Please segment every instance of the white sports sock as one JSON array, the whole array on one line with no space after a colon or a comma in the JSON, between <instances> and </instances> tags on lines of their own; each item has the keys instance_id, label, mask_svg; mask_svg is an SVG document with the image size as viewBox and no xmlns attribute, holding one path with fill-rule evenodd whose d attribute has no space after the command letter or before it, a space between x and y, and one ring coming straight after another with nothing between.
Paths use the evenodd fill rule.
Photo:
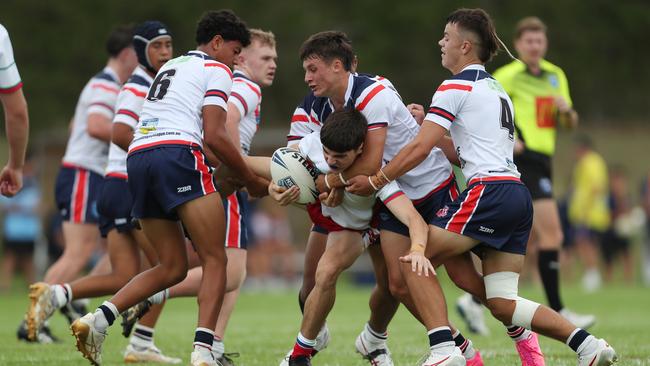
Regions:
<instances>
[{"instance_id":1,"label":"white sports sock","mask_svg":"<svg viewBox=\"0 0 650 366\"><path fill-rule=\"evenodd\" d=\"M373 346L382 345L386 343L388 335L387 332L383 333L378 332L374 330L370 327L368 323L366 323L363 330L361 334L363 340Z\"/></svg>"},{"instance_id":2,"label":"white sports sock","mask_svg":"<svg viewBox=\"0 0 650 366\"><path fill-rule=\"evenodd\" d=\"M52 297L52 301L55 308L61 308L67 304L72 298L72 291L70 285L66 283L67 284L61 285L51 285Z\"/></svg>"},{"instance_id":3,"label":"white sports sock","mask_svg":"<svg viewBox=\"0 0 650 366\"><path fill-rule=\"evenodd\" d=\"M212 352L216 359L222 357L225 351L225 345L222 339L217 339L216 335L215 337L212 346Z\"/></svg>"},{"instance_id":4,"label":"white sports sock","mask_svg":"<svg viewBox=\"0 0 650 366\"><path fill-rule=\"evenodd\" d=\"M169 289L165 289L149 297L148 300L153 304L162 304L169 296Z\"/></svg>"},{"instance_id":5,"label":"white sports sock","mask_svg":"<svg viewBox=\"0 0 650 366\"><path fill-rule=\"evenodd\" d=\"M153 337L154 329L145 326L138 323L136 323L132 334L130 338L130 344L135 347L142 348L148 348L154 346Z\"/></svg>"},{"instance_id":6,"label":"white sports sock","mask_svg":"<svg viewBox=\"0 0 650 366\"><path fill-rule=\"evenodd\" d=\"M101 309L96 309L94 313L94 326L97 330L101 332L105 332L109 325L103 312Z\"/></svg>"},{"instance_id":7,"label":"white sports sock","mask_svg":"<svg viewBox=\"0 0 650 366\"><path fill-rule=\"evenodd\" d=\"M596 351L598 346L598 339L593 336L594 335L590 335L578 346L577 353L578 355L582 356L590 354Z\"/></svg>"}]
</instances>

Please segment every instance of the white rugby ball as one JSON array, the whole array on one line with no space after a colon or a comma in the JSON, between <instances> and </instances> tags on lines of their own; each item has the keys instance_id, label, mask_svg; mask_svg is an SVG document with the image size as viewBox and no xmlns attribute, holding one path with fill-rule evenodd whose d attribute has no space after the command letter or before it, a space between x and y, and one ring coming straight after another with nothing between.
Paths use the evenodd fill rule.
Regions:
<instances>
[{"instance_id":1,"label":"white rugby ball","mask_svg":"<svg viewBox=\"0 0 650 366\"><path fill-rule=\"evenodd\" d=\"M318 197L319 192L316 188L315 180L319 174L318 170L311 161L306 158L296 149L283 147L276 150L273 154L271 158L270 168L273 181L279 186L289 188L295 185L300 188L300 196L296 203L303 204L307 204L315 202Z\"/></svg>"}]
</instances>

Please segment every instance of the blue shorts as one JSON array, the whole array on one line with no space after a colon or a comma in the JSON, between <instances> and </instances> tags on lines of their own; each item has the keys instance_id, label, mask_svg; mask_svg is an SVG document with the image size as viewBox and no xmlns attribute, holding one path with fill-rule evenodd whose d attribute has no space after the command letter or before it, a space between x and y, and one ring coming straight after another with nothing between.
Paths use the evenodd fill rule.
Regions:
<instances>
[{"instance_id":1,"label":"blue shorts","mask_svg":"<svg viewBox=\"0 0 650 366\"><path fill-rule=\"evenodd\" d=\"M133 198L132 216L136 218L157 218L175 221L179 220L176 209L179 205L217 191L212 174L212 168L208 165L204 154L198 146L176 145L158 145L130 153L127 159L128 182Z\"/></svg>"},{"instance_id":2,"label":"blue shorts","mask_svg":"<svg viewBox=\"0 0 650 366\"><path fill-rule=\"evenodd\" d=\"M480 245L474 249L490 248L505 252L524 255L532 224L533 211L531 195L525 185L515 178L497 177L502 179L492 179L488 181L476 182L471 181L466 190L462 192L458 199L446 206L429 224L478 240Z\"/></svg>"},{"instance_id":3,"label":"blue shorts","mask_svg":"<svg viewBox=\"0 0 650 366\"><path fill-rule=\"evenodd\" d=\"M106 237L111 230L116 229L121 233L129 232L135 228L132 222L132 218L131 213L133 205L133 201L127 180L122 178L106 176L102 191L98 203L98 210L102 218L100 225L100 231L103 237Z\"/></svg>"},{"instance_id":4,"label":"blue shorts","mask_svg":"<svg viewBox=\"0 0 650 366\"><path fill-rule=\"evenodd\" d=\"M225 248L232 248L247 249L249 239L250 217L250 209L248 201L248 196L247 192L237 191L222 200L225 212L226 224L226 233Z\"/></svg>"},{"instance_id":5,"label":"blue shorts","mask_svg":"<svg viewBox=\"0 0 650 366\"><path fill-rule=\"evenodd\" d=\"M63 220L74 223L100 223L100 217L97 207L97 202L99 198L103 183L103 177L96 173L75 165L64 163L61 168L57 177L55 187L55 197L58 209Z\"/></svg>"},{"instance_id":6,"label":"blue shorts","mask_svg":"<svg viewBox=\"0 0 650 366\"><path fill-rule=\"evenodd\" d=\"M443 183L422 198L413 201L414 207L427 223L435 217L438 211L458 197L459 191L455 181L455 177L452 175ZM409 237L409 228L396 218L384 204L380 204L379 212L375 215L379 218L377 228L380 230L385 230Z\"/></svg>"}]
</instances>

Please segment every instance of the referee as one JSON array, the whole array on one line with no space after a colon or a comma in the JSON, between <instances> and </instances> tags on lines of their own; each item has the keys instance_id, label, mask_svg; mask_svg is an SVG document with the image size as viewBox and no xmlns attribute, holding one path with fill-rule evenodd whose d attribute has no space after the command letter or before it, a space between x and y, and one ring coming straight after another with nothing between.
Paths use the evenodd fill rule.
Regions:
<instances>
[{"instance_id":1,"label":"referee","mask_svg":"<svg viewBox=\"0 0 650 366\"><path fill-rule=\"evenodd\" d=\"M555 150L556 132L558 127L573 129L578 125L578 113L573 109L566 76L562 69L544 59L547 49L546 25L537 17L528 17L519 21L515 29L514 46L522 63L516 60L495 71L494 76L503 86L513 101L515 113L515 124L517 139L515 146L515 162L521 174L521 178L530 191L533 201L534 213L530 244L536 245L539 250L538 267L550 307L561 314L575 325L584 329L593 325L596 318L592 315L579 315L565 308L562 302L559 289L559 253L563 240L557 205L553 197L552 186L552 157Z\"/></svg>"}]
</instances>

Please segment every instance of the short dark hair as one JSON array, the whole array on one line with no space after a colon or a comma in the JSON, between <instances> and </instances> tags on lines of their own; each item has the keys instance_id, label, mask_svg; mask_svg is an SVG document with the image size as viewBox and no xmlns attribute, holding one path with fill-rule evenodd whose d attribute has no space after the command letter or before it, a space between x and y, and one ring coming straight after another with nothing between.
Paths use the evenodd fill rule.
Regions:
<instances>
[{"instance_id":1,"label":"short dark hair","mask_svg":"<svg viewBox=\"0 0 650 366\"><path fill-rule=\"evenodd\" d=\"M543 22L540 18L533 16L529 16L531 17L526 17L520 20L517 24L515 30L515 34L514 39L516 40L520 38L525 32L529 31L546 33L547 29L546 25Z\"/></svg>"},{"instance_id":2,"label":"short dark hair","mask_svg":"<svg viewBox=\"0 0 650 366\"><path fill-rule=\"evenodd\" d=\"M109 34L105 44L106 50L110 57L117 57L122 50L132 46L133 36L133 25L118 25L113 28Z\"/></svg>"},{"instance_id":3,"label":"short dark hair","mask_svg":"<svg viewBox=\"0 0 650 366\"><path fill-rule=\"evenodd\" d=\"M243 21L230 10L221 10L217 11L209 11L205 12L197 23L196 34L196 41L198 45L208 44L216 35L220 35L225 41L239 41L244 48L250 44L250 33L245 22Z\"/></svg>"},{"instance_id":4,"label":"short dark hair","mask_svg":"<svg viewBox=\"0 0 650 366\"><path fill-rule=\"evenodd\" d=\"M336 31L324 31L311 35L302 45L299 54L301 60L303 61L309 58L317 57L329 63L335 59L339 59L342 63L345 71L351 71L352 66L355 55L353 50L352 43L344 32Z\"/></svg>"},{"instance_id":5,"label":"short dark hair","mask_svg":"<svg viewBox=\"0 0 650 366\"><path fill-rule=\"evenodd\" d=\"M342 153L359 148L365 140L368 126L367 121L361 112L353 108L347 108L342 110L336 111L329 115L320 131L320 138L323 146L335 152Z\"/></svg>"},{"instance_id":6,"label":"short dark hair","mask_svg":"<svg viewBox=\"0 0 650 366\"><path fill-rule=\"evenodd\" d=\"M474 33L478 38L478 45L479 50L478 55L480 60L484 63L488 63L501 47L492 19L486 11L480 8L472 9L461 8L451 13L448 17L446 23L455 24L467 31Z\"/></svg>"}]
</instances>

